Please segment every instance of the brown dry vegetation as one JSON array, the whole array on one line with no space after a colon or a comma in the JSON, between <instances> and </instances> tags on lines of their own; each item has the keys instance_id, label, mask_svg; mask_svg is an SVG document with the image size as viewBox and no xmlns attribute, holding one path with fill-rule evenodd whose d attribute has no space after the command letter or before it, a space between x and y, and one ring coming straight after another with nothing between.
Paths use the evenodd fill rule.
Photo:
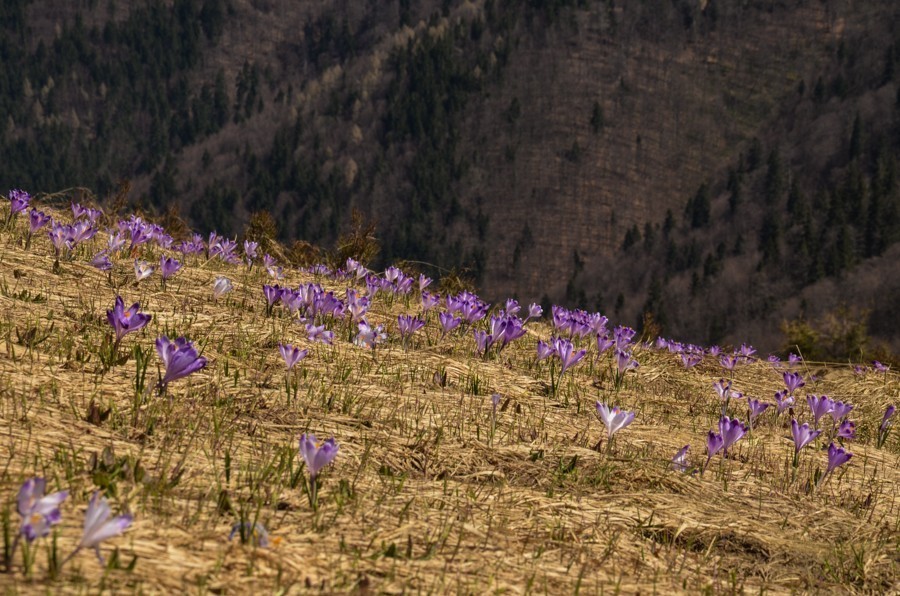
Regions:
<instances>
[{"instance_id":1,"label":"brown dry vegetation","mask_svg":"<svg viewBox=\"0 0 900 596\"><path fill-rule=\"evenodd\" d=\"M900 439L896 432L880 450L873 439L886 404L898 401L898 374L854 376L846 366L808 362L801 371L819 378L805 389L854 403L859 439L849 444L855 459L815 489L809 479L826 464L821 443L804 451L795 475L785 415L776 422L769 411L726 461L717 456L703 476L672 472L669 459L682 445L691 444L691 464L702 465L706 431L715 425L720 407L712 385L722 372L712 359L685 371L671 354L639 349L640 367L617 393L609 380L607 355L566 372L558 397L548 397L548 369L534 360L535 338L550 336L548 325L529 325L531 333L488 362L474 356L471 333L442 340L433 318L406 351L396 338L396 314L419 311L418 301L375 299L372 318L388 329L391 340L373 353L347 342L348 327L337 323L335 346L307 345L302 327L285 316L266 318L261 289L266 272L192 259L163 292L157 274L135 286L129 259L119 259L112 276L127 304L137 300L154 318L145 330L123 341L122 354L138 345L149 351L158 335L186 335L210 361L205 371L170 385L168 396L135 402L133 358L101 375L97 352L108 329L104 315L117 294L105 275L85 263L93 252L83 249L54 275L51 247L43 234L27 253L19 243L24 221L0 235L0 429L0 499L16 528L15 493L26 477L45 476L51 490L70 490L57 540L63 555L74 548L87 498L105 485L115 509L134 513L134 527L103 547L107 557L115 545L123 568L136 556L134 570L103 570L90 552L80 553L55 581L47 577L47 542L40 543L31 577L24 577L20 556L0 581L5 591L192 593L421 591L430 593L717 592L890 592L900 589ZM291 478L300 466L296 440L303 431L336 438L341 448L335 464L322 475L319 509L314 512ZM767 399L782 386L780 374L765 362L739 367L734 384L749 395ZM636 420L606 449L605 430L593 414L597 399L638 411ZM266 550L226 539L240 512L265 524L281 544ZM300 394L288 404L279 341L311 348L300 373ZM233 278L235 290L215 304L210 286L218 274ZM492 431L490 394L504 397ZM311 281L312 275L290 271L285 284ZM109 417L88 416L92 402ZM346 286L321 279L325 286L342 293ZM152 355L148 378L156 376L156 354ZM731 412L745 420L747 413L734 403ZM446 386L434 381L445 370Z\"/></svg>"}]
</instances>

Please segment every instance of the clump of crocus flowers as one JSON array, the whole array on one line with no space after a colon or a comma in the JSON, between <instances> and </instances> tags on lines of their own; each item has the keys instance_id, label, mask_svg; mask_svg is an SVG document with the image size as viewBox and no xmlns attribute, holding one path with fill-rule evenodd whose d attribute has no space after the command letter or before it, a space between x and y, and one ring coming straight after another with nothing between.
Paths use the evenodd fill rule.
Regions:
<instances>
[{"instance_id":1,"label":"clump of crocus flowers","mask_svg":"<svg viewBox=\"0 0 900 596\"><path fill-rule=\"evenodd\" d=\"M23 537L28 545L48 535L53 527L62 521L61 506L68 496L68 490L45 494L47 483L44 478L32 478L25 481L18 491L17 500L17 511L21 520L5 563L6 569L10 570L18 546ZM107 501L99 492L95 492L88 503L81 537L75 549L60 563L51 562L57 572L82 549L88 548L94 550L101 564L105 563L100 548L103 542L121 534L131 525L133 518L129 513L111 518L111 509ZM55 543L50 559L55 562Z\"/></svg>"}]
</instances>

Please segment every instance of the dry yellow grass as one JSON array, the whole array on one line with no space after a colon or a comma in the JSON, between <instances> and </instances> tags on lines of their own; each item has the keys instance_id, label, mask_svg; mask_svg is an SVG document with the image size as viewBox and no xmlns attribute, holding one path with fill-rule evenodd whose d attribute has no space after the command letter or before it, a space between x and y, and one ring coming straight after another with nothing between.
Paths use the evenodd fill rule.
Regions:
<instances>
[{"instance_id":1,"label":"dry yellow grass","mask_svg":"<svg viewBox=\"0 0 900 596\"><path fill-rule=\"evenodd\" d=\"M846 365L807 363L803 371L819 378L804 389L854 403L859 439L848 444L854 460L816 488L809 480L827 462L820 443L804 451L795 474L787 417L766 412L750 438L741 439L726 461L717 455L703 476L672 471L669 460L682 445L691 444L691 463L703 464L706 433L717 424L720 403L711 385L722 369L710 359L688 371L670 353L638 349L639 366L618 393L607 378L608 355L566 372L558 397L549 397L547 364L534 363L535 338L549 338L550 327L529 323L529 335L487 361L474 356L471 332L441 340L433 317L405 351L396 337L396 314L420 311L417 299L374 300L371 318L388 329L391 341L372 352L348 342L349 328L337 322L335 347L308 344L303 327L284 316L266 317L261 288L266 272L192 259L163 292L157 274L135 286L131 259L118 259L111 279L86 264L101 240L54 271L52 249L42 233L27 252L19 242L24 222L0 235L0 462L0 497L16 530L15 492L28 477L46 476L51 490L70 490L57 531L62 556L74 549L88 497L102 486L116 509L134 513L133 528L103 546L107 558L116 547L121 569L103 569L91 552L79 553L54 580L48 574L49 539L40 540L30 575L25 575L20 552L0 581L5 591L186 593L353 592L501 593L896 592L900 589L900 437L895 432L883 449L874 446L884 407L898 401L898 374L855 376ZM168 396L135 402L133 358L102 373L97 354L108 329L104 315L118 294L154 316L147 329L123 339L122 354L138 345L151 352L155 337L186 335L210 361L205 371L170 384ZM314 512L298 483L297 438L303 432L335 437L341 448L334 465L322 473L319 508ZM766 400L782 385L780 373L762 361L737 368L734 386ZM637 411L636 422L618 434L609 452L594 406L596 399ZM279 341L308 347L296 400L286 397ZM265 550L227 538L241 513L264 524L280 544ZM214 303L210 285L219 274L233 279L235 291ZM504 398L493 432L490 397L496 391ZM283 283L294 286L314 276L290 271ZM341 294L347 285L322 278L323 285ZM746 421L745 406L733 401L731 413ZM155 378L158 359L152 352L147 382ZM109 417L90 419L91 403ZM434 381L445 370L446 386ZM808 419L805 403L796 412Z\"/></svg>"}]
</instances>

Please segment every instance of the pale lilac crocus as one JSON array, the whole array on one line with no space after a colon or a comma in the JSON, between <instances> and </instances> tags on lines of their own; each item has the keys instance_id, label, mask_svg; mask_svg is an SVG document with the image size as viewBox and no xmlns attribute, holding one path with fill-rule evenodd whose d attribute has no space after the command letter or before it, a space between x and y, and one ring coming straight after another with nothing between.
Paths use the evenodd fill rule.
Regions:
<instances>
[{"instance_id":1,"label":"pale lilac crocus","mask_svg":"<svg viewBox=\"0 0 900 596\"><path fill-rule=\"evenodd\" d=\"M314 434L304 434L300 436L299 445L299 451L306 465L311 478L314 479L324 467L331 463L335 459L340 447L336 444L334 437L322 442L317 441Z\"/></svg>"},{"instance_id":2,"label":"pale lilac crocus","mask_svg":"<svg viewBox=\"0 0 900 596\"><path fill-rule=\"evenodd\" d=\"M135 277L137 283L143 280L152 275L155 270L149 263L143 260L136 259L134 263Z\"/></svg>"},{"instance_id":3,"label":"pale lilac crocus","mask_svg":"<svg viewBox=\"0 0 900 596\"><path fill-rule=\"evenodd\" d=\"M334 336L334 332L326 329L325 325L317 326L312 323L307 323L306 328L308 340L310 341L332 345Z\"/></svg>"},{"instance_id":4,"label":"pale lilac crocus","mask_svg":"<svg viewBox=\"0 0 900 596\"><path fill-rule=\"evenodd\" d=\"M608 430L608 437L610 441L615 433L631 424L635 417L635 412L622 410L618 407L611 408L601 402L597 401L595 405L599 418L606 426Z\"/></svg>"},{"instance_id":5,"label":"pale lilac crocus","mask_svg":"<svg viewBox=\"0 0 900 596\"><path fill-rule=\"evenodd\" d=\"M811 394L807 396L807 402L813 415L815 427L818 428L818 424L821 417L831 412L833 408L834 402L825 395L819 397Z\"/></svg>"},{"instance_id":6,"label":"pale lilac crocus","mask_svg":"<svg viewBox=\"0 0 900 596\"><path fill-rule=\"evenodd\" d=\"M887 373L890 369L890 365L886 365L876 360L873 363L873 367L876 372Z\"/></svg>"},{"instance_id":7,"label":"pale lilac crocus","mask_svg":"<svg viewBox=\"0 0 900 596\"><path fill-rule=\"evenodd\" d=\"M309 489L308 493L311 506L315 509L317 505L318 484L317 479L319 472L334 460L339 450L338 446L333 437L323 442L318 442L314 434L302 434L299 441L299 451L305 463L310 476Z\"/></svg>"},{"instance_id":8,"label":"pale lilac crocus","mask_svg":"<svg viewBox=\"0 0 900 596\"><path fill-rule=\"evenodd\" d=\"M111 510L106 498L102 497L100 491L95 491L92 496L86 512L82 537L76 549L66 560L70 558L83 548L93 548L101 564L105 564L100 549L101 542L120 535L131 525L133 518L130 514L120 515L110 519Z\"/></svg>"},{"instance_id":9,"label":"pale lilac crocus","mask_svg":"<svg viewBox=\"0 0 900 596\"><path fill-rule=\"evenodd\" d=\"M267 548L270 546L277 546L281 541L280 537L270 537L269 533L263 524L258 522L254 523L248 522L234 522L227 540L231 541L236 535L240 537L243 544L250 544L262 548Z\"/></svg>"},{"instance_id":10,"label":"pale lilac crocus","mask_svg":"<svg viewBox=\"0 0 900 596\"><path fill-rule=\"evenodd\" d=\"M50 533L51 526L58 524L62 519L59 507L68 495L68 491L61 491L45 495L46 485L46 480L42 478L32 478L25 481L18 492L17 499L17 510L21 520L21 525L13 546L11 550L14 551L20 535L29 543Z\"/></svg>"},{"instance_id":11,"label":"pale lilac crocus","mask_svg":"<svg viewBox=\"0 0 900 596\"><path fill-rule=\"evenodd\" d=\"M672 470L684 473L690 468L687 458L687 454L690 448L690 445L686 445L680 449L671 460L671 466Z\"/></svg>"},{"instance_id":12,"label":"pale lilac crocus","mask_svg":"<svg viewBox=\"0 0 900 596\"><path fill-rule=\"evenodd\" d=\"M374 350L377 344L385 340L386 336L381 325L374 327L370 326L365 320L358 323L358 333L353 342L359 346L369 348Z\"/></svg>"},{"instance_id":13,"label":"pale lilac crocus","mask_svg":"<svg viewBox=\"0 0 900 596\"><path fill-rule=\"evenodd\" d=\"M295 365L305 358L308 354L308 350L304 349L303 350L290 344L279 344L279 351L286 364L287 370L291 370Z\"/></svg>"},{"instance_id":14,"label":"pale lilac crocus","mask_svg":"<svg viewBox=\"0 0 900 596\"><path fill-rule=\"evenodd\" d=\"M232 291L233 287L231 280L225 277L217 277L214 282L212 287L214 299L217 300L223 295Z\"/></svg>"},{"instance_id":15,"label":"pale lilac crocus","mask_svg":"<svg viewBox=\"0 0 900 596\"><path fill-rule=\"evenodd\" d=\"M534 303L529 304L528 316L524 319L523 324L528 321L532 319L538 319L542 317L543 311L542 307L538 304Z\"/></svg>"},{"instance_id":16,"label":"pale lilac crocus","mask_svg":"<svg viewBox=\"0 0 900 596\"><path fill-rule=\"evenodd\" d=\"M183 378L204 368L207 363L207 359L198 355L191 342L182 337L177 338L173 343L165 336L161 336L155 343L156 350L165 367L165 371L158 384L164 390L170 382Z\"/></svg>"},{"instance_id":17,"label":"pale lilac crocus","mask_svg":"<svg viewBox=\"0 0 900 596\"><path fill-rule=\"evenodd\" d=\"M433 280L421 273L418 278L418 284L420 293L424 291L428 286L430 286Z\"/></svg>"}]
</instances>

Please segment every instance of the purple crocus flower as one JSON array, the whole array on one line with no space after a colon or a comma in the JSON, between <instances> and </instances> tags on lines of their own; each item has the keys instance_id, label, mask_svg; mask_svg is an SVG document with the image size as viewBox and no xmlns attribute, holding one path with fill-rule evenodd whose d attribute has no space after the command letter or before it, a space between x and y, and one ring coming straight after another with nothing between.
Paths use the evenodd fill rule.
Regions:
<instances>
[{"instance_id":1,"label":"purple crocus flower","mask_svg":"<svg viewBox=\"0 0 900 596\"><path fill-rule=\"evenodd\" d=\"M846 449L836 447L832 442L828 449L828 465L825 474L826 476L837 468L847 463L853 456L853 455L845 450Z\"/></svg>"},{"instance_id":2,"label":"purple crocus flower","mask_svg":"<svg viewBox=\"0 0 900 596\"><path fill-rule=\"evenodd\" d=\"M788 393L786 389L776 392L774 395L777 411L779 414L789 407L794 404L794 397Z\"/></svg>"},{"instance_id":3,"label":"purple crocus flower","mask_svg":"<svg viewBox=\"0 0 900 596\"><path fill-rule=\"evenodd\" d=\"M538 340L537 345L537 360L541 361L545 359L554 354L554 350L552 346L548 344L541 340Z\"/></svg>"},{"instance_id":4,"label":"purple crocus flower","mask_svg":"<svg viewBox=\"0 0 900 596\"><path fill-rule=\"evenodd\" d=\"M170 278L182 268L182 264L178 261L168 256L162 256L160 260L160 270L162 278L164 281Z\"/></svg>"},{"instance_id":5,"label":"purple crocus flower","mask_svg":"<svg viewBox=\"0 0 900 596\"><path fill-rule=\"evenodd\" d=\"M526 322L531 319L538 319L542 317L543 311L542 307L538 304L534 303L530 303L529 308L528 315L522 323Z\"/></svg>"},{"instance_id":6,"label":"purple crocus flower","mask_svg":"<svg viewBox=\"0 0 900 596\"><path fill-rule=\"evenodd\" d=\"M153 273L155 269L146 261L135 259L134 266L136 282L139 282L148 277Z\"/></svg>"},{"instance_id":7,"label":"purple crocus flower","mask_svg":"<svg viewBox=\"0 0 900 596\"><path fill-rule=\"evenodd\" d=\"M404 343L409 339L409 337L424 326L425 322L418 318L407 315L398 315L398 327L401 338Z\"/></svg>"},{"instance_id":8,"label":"purple crocus flower","mask_svg":"<svg viewBox=\"0 0 900 596\"><path fill-rule=\"evenodd\" d=\"M287 366L287 370L291 370L294 366L308 355L308 350L304 349L303 350L289 344L279 344L279 351Z\"/></svg>"},{"instance_id":9,"label":"purple crocus flower","mask_svg":"<svg viewBox=\"0 0 900 596\"><path fill-rule=\"evenodd\" d=\"M631 353L626 351L616 349L616 361L618 374L622 375L629 370L639 368L639 363L633 358Z\"/></svg>"},{"instance_id":10,"label":"purple crocus flower","mask_svg":"<svg viewBox=\"0 0 900 596\"><path fill-rule=\"evenodd\" d=\"M612 339L605 335L598 334L596 337L596 343L598 351L598 356L601 355L615 345L615 343Z\"/></svg>"},{"instance_id":11,"label":"purple crocus flower","mask_svg":"<svg viewBox=\"0 0 900 596\"><path fill-rule=\"evenodd\" d=\"M558 338L554 340L554 352L559 358L562 364L560 372L560 376L568 369L575 365L585 356L586 350L582 349L576 351L574 346L570 340Z\"/></svg>"},{"instance_id":12,"label":"purple crocus flower","mask_svg":"<svg viewBox=\"0 0 900 596\"><path fill-rule=\"evenodd\" d=\"M747 344L742 344L738 352L739 357L748 361L753 359L756 353L756 349L751 346Z\"/></svg>"},{"instance_id":13,"label":"purple crocus flower","mask_svg":"<svg viewBox=\"0 0 900 596\"><path fill-rule=\"evenodd\" d=\"M148 314L140 313L140 304L136 302L126 310L121 296L117 296L112 310L107 310L107 319L109 323L114 329L116 338L116 346L126 334L142 329L151 320L152 316Z\"/></svg>"},{"instance_id":14,"label":"purple crocus flower","mask_svg":"<svg viewBox=\"0 0 900 596\"><path fill-rule=\"evenodd\" d=\"M723 450L727 453L728 448L735 443L745 435L749 427L743 424L737 419L731 419L727 416L722 416L719 422L719 430L724 442L723 446Z\"/></svg>"},{"instance_id":15,"label":"purple crocus flower","mask_svg":"<svg viewBox=\"0 0 900 596\"><path fill-rule=\"evenodd\" d=\"M879 361L875 360L873 363L873 367L875 371L883 373L887 373L891 366L883 364Z\"/></svg>"},{"instance_id":16,"label":"purple crocus flower","mask_svg":"<svg viewBox=\"0 0 900 596\"><path fill-rule=\"evenodd\" d=\"M715 382L713 386L721 400L725 400L726 402L730 399L731 395L732 381L727 380L723 379L719 379L719 381Z\"/></svg>"},{"instance_id":17,"label":"purple crocus flower","mask_svg":"<svg viewBox=\"0 0 900 596\"><path fill-rule=\"evenodd\" d=\"M817 438L821 434L822 430L810 430L808 423L806 423L799 425L795 419L792 419L791 425L792 435L795 446L795 467L800 450Z\"/></svg>"},{"instance_id":18,"label":"purple crocus flower","mask_svg":"<svg viewBox=\"0 0 900 596\"><path fill-rule=\"evenodd\" d=\"M680 355L683 365L686 369L690 369L698 364L702 361L702 355L695 353L682 353Z\"/></svg>"},{"instance_id":19,"label":"purple crocus flower","mask_svg":"<svg viewBox=\"0 0 900 596\"><path fill-rule=\"evenodd\" d=\"M807 402L813 414L815 427L818 428L818 424L821 417L829 413L833 410L834 402L825 395L819 397L809 394L811 395L807 395Z\"/></svg>"},{"instance_id":20,"label":"purple crocus flower","mask_svg":"<svg viewBox=\"0 0 900 596\"><path fill-rule=\"evenodd\" d=\"M421 294L423 312L427 312L438 306L440 303L440 296L436 294L431 293L425 290L423 290Z\"/></svg>"},{"instance_id":21,"label":"purple crocus flower","mask_svg":"<svg viewBox=\"0 0 900 596\"><path fill-rule=\"evenodd\" d=\"M704 466L704 470L708 465L713 456L721 450L722 450L725 444L723 436L710 430L707 437L707 460Z\"/></svg>"},{"instance_id":22,"label":"purple crocus flower","mask_svg":"<svg viewBox=\"0 0 900 596\"><path fill-rule=\"evenodd\" d=\"M856 436L855 431L856 424L849 420L844 420L839 426L835 435L838 439L839 438L850 440L855 440Z\"/></svg>"},{"instance_id":23,"label":"purple crocus flower","mask_svg":"<svg viewBox=\"0 0 900 596\"><path fill-rule=\"evenodd\" d=\"M29 213L29 232L33 234L50 223L51 221L51 217L33 208Z\"/></svg>"},{"instance_id":24,"label":"purple crocus flower","mask_svg":"<svg viewBox=\"0 0 900 596\"><path fill-rule=\"evenodd\" d=\"M17 510L21 518L21 524L19 532L29 543L48 534L51 526L58 524L61 520L61 515L59 507L68 495L68 491L62 491L45 495L46 481L42 478L32 478L24 482L17 495Z\"/></svg>"},{"instance_id":25,"label":"purple crocus flower","mask_svg":"<svg viewBox=\"0 0 900 596\"><path fill-rule=\"evenodd\" d=\"M227 539L231 541L236 535L240 535L242 543L248 543L261 548L267 548L270 546L277 546L281 541L281 537L270 537L269 533L263 524L258 522L254 523L248 522L235 522Z\"/></svg>"},{"instance_id":26,"label":"purple crocus flower","mask_svg":"<svg viewBox=\"0 0 900 596\"><path fill-rule=\"evenodd\" d=\"M723 355L720 359L720 363L723 368L732 372L738 363L738 358L733 355Z\"/></svg>"},{"instance_id":27,"label":"purple crocus flower","mask_svg":"<svg viewBox=\"0 0 900 596\"><path fill-rule=\"evenodd\" d=\"M11 189L8 194L8 198L10 201L10 216L15 215L24 211L28 208L31 198L29 193L20 189Z\"/></svg>"},{"instance_id":28,"label":"purple crocus flower","mask_svg":"<svg viewBox=\"0 0 900 596\"><path fill-rule=\"evenodd\" d=\"M269 307L273 307L280 299L284 290L280 286L276 285L263 285L264 296Z\"/></svg>"},{"instance_id":29,"label":"purple crocus flower","mask_svg":"<svg viewBox=\"0 0 900 596\"><path fill-rule=\"evenodd\" d=\"M830 412L835 423L846 417L855 408L852 404L839 401L835 401L832 406L832 410Z\"/></svg>"},{"instance_id":30,"label":"purple crocus flower","mask_svg":"<svg viewBox=\"0 0 900 596\"><path fill-rule=\"evenodd\" d=\"M715 357L721 354L721 348L717 345L713 345L708 348L707 352L710 356Z\"/></svg>"},{"instance_id":31,"label":"purple crocus flower","mask_svg":"<svg viewBox=\"0 0 900 596\"><path fill-rule=\"evenodd\" d=\"M159 383L160 387L165 388L168 383L187 376L206 367L207 359L198 355L196 350L191 343L183 337L179 337L173 343L165 335L157 339L155 344L157 352L165 367L165 372Z\"/></svg>"},{"instance_id":32,"label":"purple crocus flower","mask_svg":"<svg viewBox=\"0 0 900 596\"><path fill-rule=\"evenodd\" d=\"M70 226L56 222L52 222L48 231L49 238L55 249L57 257L71 250L75 245L72 235Z\"/></svg>"},{"instance_id":33,"label":"purple crocus flower","mask_svg":"<svg viewBox=\"0 0 900 596\"><path fill-rule=\"evenodd\" d=\"M365 321L358 322L358 334L354 341L355 344L359 346L374 349L377 344L385 340L386 336L381 325L373 328Z\"/></svg>"},{"instance_id":34,"label":"purple crocus flower","mask_svg":"<svg viewBox=\"0 0 900 596\"><path fill-rule=\"evenodd\" d=\"M423 274L419 274L418 283L420 292L422 292L429 286L430 286L433 280Z\"/></svg>"},{"instance_id":35,"label":"purple crocus flower","mask_svg":"<svg viewBox=\"0 0 900 596\"><path fill-rule=\"evenodd\" d=\"M597 400L596 405L598 416L608 429L608 437L610 441L615 433L631 424L635 417L635 412L624 411L617 407L610 408Z\"/></svg>"},{"instance_id":36,"label":"purple crocus flower","mask_svg":"<svg viewBox=\"0 0 900 596\"><path fill-rule=\"evenodd\" d=\"M299 445L299 451L306 465L313 483L316 477L320 471L334 460L339 450L339 446L335 442L334 437L322 442L317 441L314 434L304 434L300 436Z\"/></svg>"},{"instance_id":37,"label":"purple crocus flower","mask_svg":"<svg viewBox=\"0 0 900 596\"><path fill-rule=\"evenodd\" d=\"M690 448L690 445L684 445L675 455L672 459L671 468L676 471L684 473L690 468L687 458L687 454Z\"/></svg>"},{"instance_id":38,"label":"purple crocus flower","mask_svg":"<svg viewBox=\"0 0 900 596\"><path fill-rule=\"evenodd\" d=\"M493 393L491 397L492 411L492 415L496 416L496 411L500 403L501 399L501 395L497 393Z\"/></svg>"},{"instance_id":39,"label":"purple crocus flower","mask_svg":"<svg viewBox=\"0 0 900 596\"><path fill-rule=\"evenodd\" d=\"M317 326L312 323L307 323L306 328L309 341L324 343L328 345L332 345L334 334L332 331L326 330L325 325Z\"/></svg>"},{"instance_id":40,"label":"purple crocus flower","mask_svg":"<svg viewBox=\"0 0 900 596\"><path fill-rule=\"evenodd\" d=\"M259 245L258 242L248 240L244 240L243 244L243 248L245 257L245 261L248 266L252 265L253 260L257 259L258 255L257 253Z\"/></svg>"},{"instance_id":41,"label":"purple crocus flower","mask_svg":"<svg viewBox=\"0 0 900 596\"><path fill-rule=\"evenodd\" d=\"M439 320L442 330L442 337L450 332L461 324L462 319L458 318L447 312L441 312L439 315Z\"/></svg>"},{"instance_id":42,"label":"purple crocus flower","mask_svg":"<svg viewBox=\"0 0 900 596\"><path fill-rule=\"evenodd\" d=\"M755 399L748 400L749 414L749 421L752 426L752 422L767 409L770 407L770 404L765 402L761 402Z\"/></svg>"},{"instance_id":43,"label":"purple crocus flower","mask_svg":"<svg viewBox=\"0 0 900 596\"><path fill-rule=\"evenodd\" d=\"M90 265L96 268L101 271L108 271L112 269L113 265L106 251L100 251L90 260Z\"/></svg>"},{"instance_id":44,"label":"purple crocus flower","mask_svg":"<svg viewBox=\"0 0 900 596\"><path fill-rule=\"evenodd\" d=\"M783 372L783 379L787 390L791 395L796 390L806 385L801 374L793 372Z\"/></svg>"},{"instance_id":45,"label":"purple crocus flower","mask_svg":"<svg viewBox=\"0 0 900 596\"><path fill-rule=\"evenodd\" d=\"M104 541L120 535L131 525L133 518L130 514L121 515L110 519L111 510L107 501L97 490L93 494L86 511L82 538L72 555L84 548L93 548L101 564L106 564L100 552L100 544Z\"/></svg>"},{"instance_id":46,"label":"purple crocus flower","mask_svg":"<svg viewBox=\"0 0 900 596\"><path fill-rule=\"evenodd\" d=\"M476 351L485 357L487 353L494 341L494 337L483 330L474 330L474 337L476 344Z\"/></svg>"}]
</instances>

